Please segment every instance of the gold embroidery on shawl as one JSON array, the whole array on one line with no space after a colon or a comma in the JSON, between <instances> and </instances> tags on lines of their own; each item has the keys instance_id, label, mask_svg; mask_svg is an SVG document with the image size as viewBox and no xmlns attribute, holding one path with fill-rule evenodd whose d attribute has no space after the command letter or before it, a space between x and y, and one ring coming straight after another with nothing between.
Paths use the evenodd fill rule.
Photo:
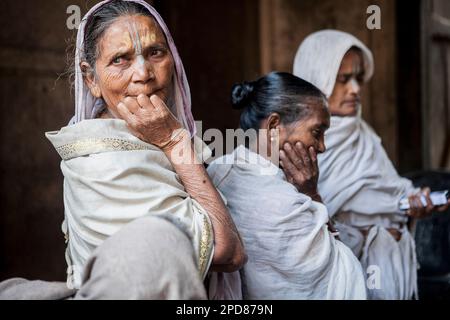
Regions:
<instances>
[{"instance_id":1,"label":"gold embroidery on shawl","mask_svg":"<svg viewBox=\"0 0 450 320\"><path fill-rule=\"evenodd\" d=\"M86 139L80 140L67 144L55 148L63 160L68 160L78 156L85 155L96 152L119 151L146 150L150 150L151 148L144 145L139 144L131 142L126 140L114 138L90 138Z\"/></svg>"},{"instance_id":2,"label":"gold embroidery on shawl","mask_svg":"<svg viewBox=\"0 0 450 320\"><path fill-rule=\"evenodd\" d=\"M200 274L202 278L206 271L207 265L209 261L211 250L210 245L211 247L211 227L209 222L205 215L203 215L203 223L202 234L200 242L199 266Z\"/></svg>"}]
</instances>

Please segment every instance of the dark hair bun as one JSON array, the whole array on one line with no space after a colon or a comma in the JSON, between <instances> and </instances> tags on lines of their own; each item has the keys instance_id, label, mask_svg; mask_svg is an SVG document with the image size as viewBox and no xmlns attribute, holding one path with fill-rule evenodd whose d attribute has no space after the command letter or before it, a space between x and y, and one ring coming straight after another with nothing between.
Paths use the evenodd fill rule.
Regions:
<instances>
[{"instance_id":1,"label":"dark hair bun","mask_svg":"<svg viewBox=\"0 0 450 320\"><path fill-rule=\"evenodd\" d=\"M254 86L253 83L249 82L245 82L233 85L231 95L231 101L233 109L241 109L245 108L248 104L254 90Z\"/></svg>"}]
</instances>

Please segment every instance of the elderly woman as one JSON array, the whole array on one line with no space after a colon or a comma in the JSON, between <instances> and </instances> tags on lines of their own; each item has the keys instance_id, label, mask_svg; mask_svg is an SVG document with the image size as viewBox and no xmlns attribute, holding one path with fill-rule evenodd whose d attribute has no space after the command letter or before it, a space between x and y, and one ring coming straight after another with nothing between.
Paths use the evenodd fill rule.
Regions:
<instances>
[{"instance_id":1,"label":"elderly woman","mask_svg":"<svg viewBox=\"0 0 450 320\"><path fill-rule=\"evenodd\" d=\"M242 144L230 154L215 160L207 169L216 187L226 196L229 209L245 244L248 260L241 273L244 299L365 299L366 294L364 278L360 264L352 252L328 230L328 212L317 193L317 169L316 154L325 151L324 134L329 125L329 116L325 97L316 87L288 73L272 73L256 81L234 85L232 93L233 108L243 110L241 116L241 129L258 132L245 148ZM302 171L293 175L291 158L303 161ZM284 149L279 151L279 145Z\"/></svg>"},{"instance_id":2,"label":"elderly woman","mask_svg":"<svg viewBox=\"0 0 450 320\"><path fill-rule=\"evenodd\" d=\"M75 115L69 126L46 134L62 158L61 168L64 175L64 194L65 216L63 227L67 242L68 287L78 290L75 298L90 299L113 298L160 298L177 299L206 298L203 282L209 270L232 272L243 266L245 257L239 236L220 195L212 184L200 159L201 144L190 142L196 131L190 108L190 93L183 66L167 27L159 15L151 6L140 0L120 1L102 1L93 7L82 20L77 38L75 85ZM13 293L13 285L3 285Z\"/></svg>"},{"instance_id":3,"label":"elderly woman","mask_svg":"<svg viewBox=\"0 0 450 320\"><path fill-rule=\"evenodd\" d=\"M365 121L361 118L360 93L361 86L371 78L374 70L373 54L363 43L350 34L333 30L325 30L309 35L299 47L294 64L294 74L309 81L318 87L328 98L331 117L331 125L325 137L327 151L318 157L320 171L319 190L330 215L334 220L340 233L340 237L353 251L369 274L368 297L374 299L410 299L417 294L417 266L414 240L408 229L409 219L428 215L434 209L429 198L429 189L419 190L414 188L410 181L399 176L382 146L380 139ZM404 197L409 197L410 210L404 212L399 209L399 202ZM423 206L420 197L422 193L426 195L427 206Z\"/></svg>"}]
</instances>

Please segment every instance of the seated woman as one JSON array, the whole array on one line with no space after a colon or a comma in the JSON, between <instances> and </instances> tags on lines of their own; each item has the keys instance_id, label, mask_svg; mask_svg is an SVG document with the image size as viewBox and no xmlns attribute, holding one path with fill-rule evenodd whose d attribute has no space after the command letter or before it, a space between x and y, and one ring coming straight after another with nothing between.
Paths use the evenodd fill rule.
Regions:
<instances>
[{"instance_id":1,"label":"seated woman","mask_svg":"<svg viewBox=\"0 0 450 320\"><path fill-rule=\"evenodd\" d=\"M232 91L232 103L234 108L242 110L240 125L243 130L256 130L258 134L246 146L238 146L233 153L217 159L210 164L208 171L215 185L227 198L227 204L245 245L248 261L241 271L244 299L365 299L366 294L364 278L360 264L349 249L334 237L328 228L328 213L316 191L317 168L316 153L325 152L323 136L329 125L329 118L326 99L320 91L309 83L287 73L272 73L256 81L235 85ZM278 166L278 155L285 172L290 172L295 151L293 144L298 144L298 151L305 171L287 180L284 172ZM279 144L287 151L279 151Z\"/></svg>"},{"instance_id":2,"label":"seated woman","mask_svg":"<svg viewBox=\"0 0 450 320\"><path fill-rule=\"evenodd\" d=\"M294 74L311 82L324 92L329 100L329 110L331 114L331 125L325 136L327 151L318 157L320 172L319 191L340 233L340 237L353 251L360 260L364 269L373 275L368 293L370 299L409 299L417 294L417 266L414 239L408 230L408 222L410 218L426 216L434 209L429 198L429 189L419 190L414 188L410 181L399 176L382 146L380 139L365 121L361 118L360 91L362 84L370 80L374 70L373 56L369 49L360 41L349 34L333 30L325 30L309 35L299 47L294 64ZM411 210L405 212L399 211L399 200L404 197L409 197ZM428 205L424 207L419 199L422 192L426 195Z\"/></svg>"},{"instance_id":3,"label":"seated woman","mask_svg":"<svg viewBox=\"0 0 450 320\"><path fill-rule=\"evenodd\" d=\"M206 297L202 281L209 270L234 272L243 265L245 257L242 245L233 222L220 195L212 184L203 165L199 160L191 139L195 133L195 126L190 109L191 105L189 88L183 66L169 31L160 16L151 6L140 0L124 1L102 1L92 8L83 19L78 31L75 67L75 115L70 124L57 132L50 132L46 135L62 158L61 167L64 177L65 220L62 227L67 239L68 287L78 290L76 298L88 299L117 298L197 299ZM4 285L12 293L12 286Z\"/></svg>"}]
</instances>

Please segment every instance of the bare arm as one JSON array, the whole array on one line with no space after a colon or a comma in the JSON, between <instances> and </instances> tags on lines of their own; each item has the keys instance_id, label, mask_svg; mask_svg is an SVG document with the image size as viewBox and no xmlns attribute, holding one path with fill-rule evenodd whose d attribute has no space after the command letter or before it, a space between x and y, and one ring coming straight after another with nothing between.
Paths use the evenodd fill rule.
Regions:
<instances>
[{"instance_id":1,"label":"bare arm","mask_svg":"<svg viewBox=\"0 0 450 320\"><path fill-rule=\"evenodd\" d=\"M214 229L215 243L215 252L213 260L213 271L223 271L230 272L238 270L244 263L245 259L244 249L236 227L221 197L211 181L204 166L200 164L197 158L191 141L188 133L184 131L183 136L174 147L163 149L184 185L186 190L192 198L199 202L202 207L207 211ZM183 161L179 161L181 157ZM173 156L174 152L177 155Z\"/></svg>"},{"instance_id":2,"label":"bare arm","mask_svg":"<svg viewBox=\"0 0 450 320\"><path fill-rule=\"evenodd\" d=\"M241 268L245 262L246 258L242 242L235 225L222 199L210 179L202 163L196 159L196 155L189 134L186 130L179 131L175 138L172 138L174 132L181 129L181 126L162 101L155 95L150 98L142 95L136 100L126 101L118 106L118 110L122 117L127 123L129 128L137 137L162 149L168 158L183 184L187 193L194 199L207 211L213 227L215 243L212 270L217 271L232 272Z\"/></svg>"}]
</instances>

